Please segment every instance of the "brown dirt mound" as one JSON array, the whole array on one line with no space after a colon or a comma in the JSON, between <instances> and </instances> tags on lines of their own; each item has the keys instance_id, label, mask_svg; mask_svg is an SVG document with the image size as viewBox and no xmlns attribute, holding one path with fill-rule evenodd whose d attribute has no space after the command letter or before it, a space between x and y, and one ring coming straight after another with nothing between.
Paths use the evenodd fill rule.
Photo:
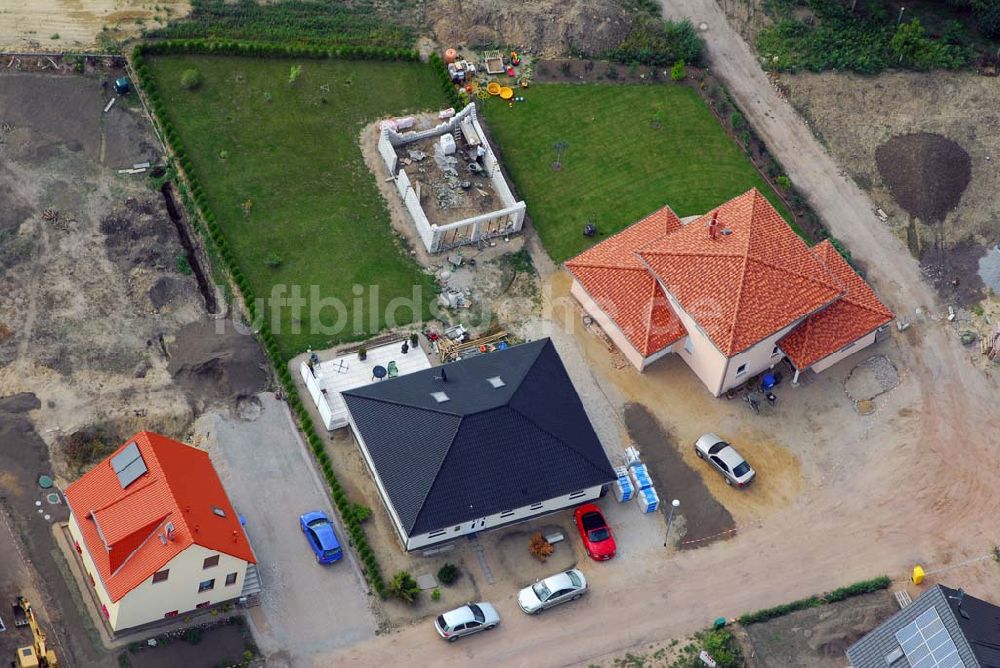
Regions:
<instances>
[{"instance_id":1,"label":"brown dirt mound","mask_svg":"<svg viewBox=\"0 0 1000 668\"><path fill-rule=\"evenodd\" d=\"M489 44L508 45L537 55L550 56L575 51L596 54L615 48L628 36L632 26L632 17L616 0L551 0L536 3L500 2L493 0L438 0L426 8L425 17L437 40L446 46Z\"/></svg>"},{"instance_id":2,"label":"brown dirt mound","mask_svg":"<svg viewBox=\"0 0 1000 668\"><path fill-rule=\"evenodd\" d=\"M971 176L971 161L967 152L957 143L941 135L923 132L896 136L876 148L876 160L881 177L897 202L905 211L927 223L943 221L946 214L957 206Z\"/></svg>"},{"instance_id":3,"label":"brown dirt mound","mask_svg":"<svg viewBox=\"0 0 1000 668\"><path fill-rule=\"evenodd\" d=\"M186 325L178 331L175 341L168 347L170 355L168 370L180 386L185 389L198 401L235 401L240 397L251 395L263 389L268 379L267 368L263 353L252 336L238 332L229 320L199 321Z\"/></svg>"}]
</instances>

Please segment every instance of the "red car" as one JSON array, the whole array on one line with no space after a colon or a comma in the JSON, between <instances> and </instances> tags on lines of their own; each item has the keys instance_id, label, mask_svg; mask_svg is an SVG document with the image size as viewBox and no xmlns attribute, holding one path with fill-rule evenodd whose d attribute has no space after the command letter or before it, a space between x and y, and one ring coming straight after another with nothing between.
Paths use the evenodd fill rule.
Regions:
<instances>
[{"instance_id":1,"label":"red car","mask_svg":"<svg viewBox=\"0 0 1000 668\"><path fill-rule=\"evenodd\" d=\"M589 503L578 507L575 511L575 520L588 556L597 561L607 561L616 555L616 543L612 532L605 519L603 514L597 505Z\"/></svg>"}]
</instances>

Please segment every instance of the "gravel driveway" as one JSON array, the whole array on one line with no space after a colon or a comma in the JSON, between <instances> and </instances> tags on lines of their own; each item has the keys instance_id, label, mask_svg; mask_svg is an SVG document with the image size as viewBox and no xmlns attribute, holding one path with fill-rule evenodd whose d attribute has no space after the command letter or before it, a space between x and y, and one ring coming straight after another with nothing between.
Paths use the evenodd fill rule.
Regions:
<instances>
[{"instance_id":1,"label":"gravel driveway","mask_svg":"<svg viewBox=\"0 0 1000 668\"><path fill-rule=\"evenodd\" d=\"M258 559L263 587L260 606L251 610L250 618L258 641L271 666L300 665L307 655L348 646L374 636L375 624L357 567L349 558L326 567L317 564L298 526L298 515L310 510L322 510L334 518L334 512L284 403L276 400L271 393L260 393L260 411L242 411L250 420L208 413L196 425L202 444L209 452L237 511L246 517L248 534ZM338 525L338 536L345 536Z\"/></svg>"}]
</instances>

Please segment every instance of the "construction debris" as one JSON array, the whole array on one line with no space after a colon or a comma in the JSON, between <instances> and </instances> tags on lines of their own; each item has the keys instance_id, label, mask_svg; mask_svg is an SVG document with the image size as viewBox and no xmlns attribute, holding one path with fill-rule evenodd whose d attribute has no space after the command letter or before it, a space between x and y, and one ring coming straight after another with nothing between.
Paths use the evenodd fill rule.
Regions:
<instances>
[{"instance_id":1,"label":"construction debris","mask_svg":"<svg viewBox=\"0 0 1000 668\"><path fill-rule=\"evenodd\" d=\"M113 97L109 101L103 110L106 114L115 103L117 98Z\"/></svg>"}]
</instances>

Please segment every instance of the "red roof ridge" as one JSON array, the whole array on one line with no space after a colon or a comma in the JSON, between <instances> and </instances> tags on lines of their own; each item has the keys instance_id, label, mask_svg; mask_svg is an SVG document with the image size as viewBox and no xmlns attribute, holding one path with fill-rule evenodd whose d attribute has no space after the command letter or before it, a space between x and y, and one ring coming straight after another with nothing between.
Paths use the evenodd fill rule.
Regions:
<instances>
[{"instance_id":1,"label":"red roof ridge","mask_svg":"<svg viewBox=\"0 0 1000 668\"><path fill-rule=\"evenodd\" d=\"M884 315L894 318L895 314L878 299L878 308L870 302L860 299L845 286L841 300L873 313ZM833 269L829 266L831 262L830 258L835 256L841 262L850 266L849 262L843 257L829 239L825 239L812 248L820 261L832 275ZM852 271L857 275L852 266ZM858 279L864 280L858 275Z\"/></svg>"}]
</instances>

